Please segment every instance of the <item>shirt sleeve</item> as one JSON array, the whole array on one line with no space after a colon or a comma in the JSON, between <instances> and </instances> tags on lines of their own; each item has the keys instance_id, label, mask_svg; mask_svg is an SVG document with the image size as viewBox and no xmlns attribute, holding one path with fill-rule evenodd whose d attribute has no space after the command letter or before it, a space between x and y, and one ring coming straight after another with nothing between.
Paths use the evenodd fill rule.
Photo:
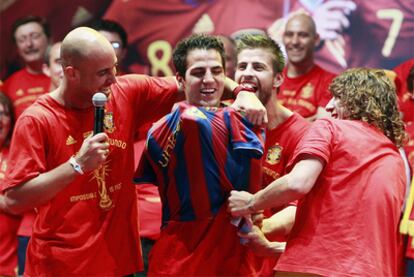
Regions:
<instances>
[{"instance_id":1,"label":"shirt sleeve","mask_svg":"<svg viewBox=\"0 0 414 277\"><path fill-rule=\"evenodd\" d=\"M144 124L153 122L170 112L175 102L180 101L180 97L175 79L171 77L152 77L144 75L132 74L123 76L118 79L118 87L131 98L132 109L135 115L136 119L137 128Z\"/></svg>"},{"instance_id":2,"label":"shirt sleeve","mask_svg":"<svg viewBox=\"0 0 414 277\"><path fill-rule=\"evenodd\" d=\"M297 146L294 152L293 157L288 164L287 169L289 172L293 167L304 155L308 155L316 157L328 163L330 159L332 150L334 146L334 136L333 127L331 121L326 119L319 119L313 123Z\"/></svg>"},{"instance_id":3,"label":"shirt sleeve","mask_svg":"<svg viewBox=\"0 0 414 277\"><path fill-rule=\"evenodd\" d=\"M255 126L251 123L245 118L237 112L231 109L230 108L226 114L225 119L229 128L230 132L230 137L232 145L233 150L237 152L242 152L243 154L253 158L258 159L262 157L264 150L264 129L259 127Z\"/></svg>"},{"instance_id":4,"label":"shirt sleeve","mask_svg":"<svg viewBox=\"0 0 414 277\"><path fill-rule=\"evenodd\" d=\"M21 116L17 121L14 132L9 154L9 162L4 186L3 190L20 185L36 177L41 173L46 171L46 159L47 143L46 141L47 137L44 133L39 122L34 118L27 116Z\"/></svg>"}]
</instances>

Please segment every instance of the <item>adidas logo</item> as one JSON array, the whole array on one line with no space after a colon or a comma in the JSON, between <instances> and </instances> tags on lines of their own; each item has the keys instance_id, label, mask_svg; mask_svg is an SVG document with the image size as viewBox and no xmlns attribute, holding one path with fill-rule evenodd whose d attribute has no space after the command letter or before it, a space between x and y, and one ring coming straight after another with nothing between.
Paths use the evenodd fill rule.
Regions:
<instances>
[{"instance_id":1,"label":"adidas logo","mask_svg":"<svg viewBox=\"0 0 414 277\"><path fill-rule=\"evenodd\" d=\"M67 145L72 145L78 142L70 135L67 137L66 144Z\"/></svg>"}]
</instances>

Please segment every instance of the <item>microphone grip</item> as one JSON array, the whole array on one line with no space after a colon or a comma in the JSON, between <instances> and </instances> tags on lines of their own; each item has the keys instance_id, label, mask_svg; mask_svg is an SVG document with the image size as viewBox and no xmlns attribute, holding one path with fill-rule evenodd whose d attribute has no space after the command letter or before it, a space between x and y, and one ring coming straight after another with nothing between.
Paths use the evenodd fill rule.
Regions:
<instances>
[{"instance_id":1,"label":"microphone grip","mask_svg":"<svg viewBox=\"0 0 414 277\"><path fill-rule=\"evenodd\" d=\"M94 120L94 126L93 133L94 135L98 133L100 133L104 131L104 125L103 120L104 122L104 108L102 107L95 107Z\"/></svg>"}]
</instances>

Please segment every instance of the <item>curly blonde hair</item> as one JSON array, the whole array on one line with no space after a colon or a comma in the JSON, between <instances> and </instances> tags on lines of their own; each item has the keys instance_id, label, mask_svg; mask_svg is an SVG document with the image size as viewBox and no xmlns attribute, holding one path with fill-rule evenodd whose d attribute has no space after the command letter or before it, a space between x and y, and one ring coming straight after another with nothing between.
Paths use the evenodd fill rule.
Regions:
<instances>
[{"instance_id":1,"label":"curly blonde hair","mask_svg":"<svg viewBox=\"0 0 414 277\"><path fill-rule=\"evenodd\" d=\"M352 120L360 120L368 123L378 128L392 141L400 148L407 141L407 136L404 129L404 124L401 118L398 108L395 86L387 76L384 71L380 69L355 68L347 70L333 80L329 88L335 98L339 99L341 104L344 108L348 118Z\"/></svg>"}]
</instances>

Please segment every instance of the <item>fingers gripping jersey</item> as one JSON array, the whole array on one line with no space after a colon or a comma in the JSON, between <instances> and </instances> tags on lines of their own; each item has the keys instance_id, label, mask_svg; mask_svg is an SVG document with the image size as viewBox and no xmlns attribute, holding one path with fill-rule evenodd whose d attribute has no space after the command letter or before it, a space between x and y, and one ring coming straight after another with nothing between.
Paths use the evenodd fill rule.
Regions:
<instances>
[{"instance_id":1,"label":"fingers gripping jersey","mask_svg":"<svg viewBox=\"0 0 414 277\"><path fill-rule=\"evenodd\" d=\"M170 220L183 221L189 221L208 218L216 214L227 198L229 193L233 189L254 192L258 190L261 184L261 171L260 158L263 153L264 130L260 128L253 128L252 124L231 108L207 108L197 107L184 103L179 103L172 112L154 125L148 133L146 149L137 172L136 182L145 182L152 181L158 183L163 204L163 222L166 223Z\"/></svg>"}]
</instances>

